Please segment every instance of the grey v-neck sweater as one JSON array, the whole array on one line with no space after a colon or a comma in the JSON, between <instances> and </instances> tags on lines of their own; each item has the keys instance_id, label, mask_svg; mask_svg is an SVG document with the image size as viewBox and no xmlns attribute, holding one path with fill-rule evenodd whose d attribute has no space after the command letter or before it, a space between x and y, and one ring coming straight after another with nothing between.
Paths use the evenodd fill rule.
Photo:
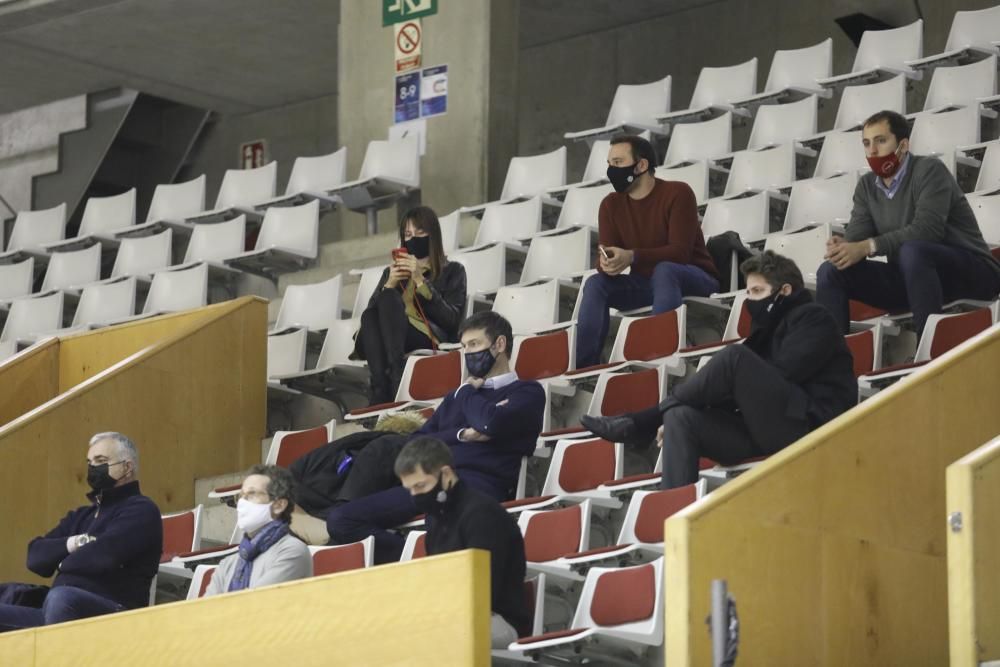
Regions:
<instances>
[{"instance_id":1,"label":"grey v-neck sweater","mask_svg":"<svg viewBox=\"0 0 1000 667\"><path fill-rule=\"evenodd\" d=\"M983 237L973 212L958 184L942 161L934 157L910 154L908 169L894 197L890 199L876 185L877 176L873 173L865 174L860 178L856 187L851 218L846 230L846 241L859 241L874 237L878 253L893 260L904 242L917 240L940 243L965 249L984 259L1000 277L1000 262L993 258Z\"/></svg>"}]
</instances>

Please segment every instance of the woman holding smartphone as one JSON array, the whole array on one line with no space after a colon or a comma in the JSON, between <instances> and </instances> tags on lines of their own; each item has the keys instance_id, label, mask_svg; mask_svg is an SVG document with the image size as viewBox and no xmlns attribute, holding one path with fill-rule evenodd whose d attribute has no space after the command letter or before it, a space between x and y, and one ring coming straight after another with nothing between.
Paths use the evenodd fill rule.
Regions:
<instances>
[{"instance_id":1,"label":"woman holding smartphone","mask_svg":"<svg viewBox=\"0 0 1000 667\"><path fill-rule=\"evenodd\" d=\"M467 286L464 266L457 262L449 262L444 253L439 222L436 213L429 207L421 206L409 210L402 216L399 226L400 247L392 250L392 261L383 273L380 282L381 286L372 296L361 318L361 326L356 341L355 357L367 359L371 378L372 404L394 401L402 376L406 353L418 349L435 349L439 343L456 342L458 327L464 316L467 298Z\"/></svg>"}]
</instances>

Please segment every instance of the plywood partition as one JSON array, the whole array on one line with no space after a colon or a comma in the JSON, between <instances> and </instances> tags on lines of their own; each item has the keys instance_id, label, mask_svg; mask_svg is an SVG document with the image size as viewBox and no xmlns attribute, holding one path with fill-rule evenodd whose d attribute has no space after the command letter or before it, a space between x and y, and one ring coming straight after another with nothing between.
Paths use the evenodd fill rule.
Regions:
<instances>
[{"instance_id":1,"label":"plywood partition","mask_svg":"<svg viewBox=\"0 0 1000 667\"><path fill-rule=\"evenodd\" d=\"M54 626L0 635L0 662L26 667L85 664L106 667L152 667L246 665L342 666L346 667L424 665L487 667L490 663L490 636L489 553L470 550L398 564L326 576L190 602L181 602Z\"/></svg>"},{"instance_id":2,"label":"plywood partition","mask_svg":"<svg viewBox=\"0 0 1000 667\"><path fill-rule=\"evenodd\" d=\"M740 664L809 666L948 665L948 618L945 503L945 468L1000 432L1000 328L996 327L942 357L916 376L877 395L666 522L666 663L672 667L710 665L710 642L703 623L710 610L710 581L725 578L735 599L741 622Z\"/></svg>"},{"instance_id":3,"label":"plywood partition","mask_svg":"<svg viewBox=\"0 0 1000 667\"><path fill-rule=\"evenodd\" d=\"M54 525L68 510L85 502L85 455L88 438L99 431L117 430L134 438L140 450L140 483L145 493L154 499L164 512L193 506L193 479L244 469L258 460L265 419L266 302L247 297L210 310L207 317L191 320L166 336L65 391L57 397L0 428L0 511L4 516L4 538L0 543L0 581L30 578L24 566L26 542ZM107 336L108 345L123 345L119 333L109 329L87 334L96 338ZM66 339L60 347L73 349L75 339Z\"/></svg>"},{"instance_id":4,"label":"plywood partition","mask_svg":"<svg viewBox=\"0 0 1000 667\"><path fill-rule=\"evenodd\" d=\"M57 395L59 391L59 341L55 338L48 338L17 355L0 363L0 426L37 407Z\"/></svg>"},{"instance_id":5,"label":"plywood partition","mask_svg":"<svg viewBox=\"0 0 1000 667\"><path fill-rule=\"evenodd\" d=\"M950 664L954 667L976 667L982 662L1000 660L1000 570L997 563L1000 555L1000 441L1000 434L989 443L960 459L947 468L947 504L949 527L947 540L950 650Z\"/></svg>"}]
</instances>

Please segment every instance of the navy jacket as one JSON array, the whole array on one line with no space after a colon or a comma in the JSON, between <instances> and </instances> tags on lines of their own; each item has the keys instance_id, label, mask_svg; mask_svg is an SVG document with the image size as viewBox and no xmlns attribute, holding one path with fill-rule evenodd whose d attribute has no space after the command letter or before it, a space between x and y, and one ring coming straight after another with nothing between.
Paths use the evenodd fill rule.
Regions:
<instances>
[{"instance_id":1,"label":"navy jacket","mask_svg":"<svg viewBox=\"0 0 1000 667\"><path fill-rule=\"evenodd\" d=\"M154 502L140 493L138 481L88 495L93 504L70 511L54 529L28 543L27 568L42 577L56 576L52 586L73 586L106 598L129 608L148 606L151 582L157 571L162 552L163 529L160 511ZM67 537L85 533L98 538L69 554L66 545Z\"/></svg>"},{"instance_id":2,"label":"navy jacket","mask_svg":"<svg viewBox=\"0 0 1000 667\"><path fill-rule=\"evenodd\" d=\"M515 381L499 389L485 388L475 389L472 385L464 384L456 391L446 396L433 415L414 435L424 435L436 437L450 446L455 466L461 478L472 487L502 501L512 497L516 486L521 458L532 455L541 431L545 406L545 393L540 384L534 381ZM492 439L487 442L473 442L461 441L457 437L459 430L469 427Z\"/></svg>"}]
</instances>

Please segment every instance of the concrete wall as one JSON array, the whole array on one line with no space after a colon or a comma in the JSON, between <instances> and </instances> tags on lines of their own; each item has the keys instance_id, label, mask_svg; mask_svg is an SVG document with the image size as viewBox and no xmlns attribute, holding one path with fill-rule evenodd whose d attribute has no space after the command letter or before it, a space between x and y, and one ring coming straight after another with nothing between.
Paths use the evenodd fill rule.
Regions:
<instances>
[{"instance_id":1,"label":"concrete wall","mask_svg":"<svg viewBox=\"0 0 1000 667\"><path fill-rule=\"evenodd\" d=\"M564 144L563 132L602 126L618 83L642 83L673 75L672 108L686 109L701 66L728 66L758 57L758 88L764 85L774 50L806 47L832 36L834 43L833 73L848 72L857 50L833 19L859 11L893 25L902 26L919 18L913 0L828 0L822 3L797 0L731 0L696 7L640 23L523 49L520 54L519 75L518 154L529 154L550 150ZM933 54L943 50L954 12L992 7L997 0L927 0L919 3L924 19L924 53ZM587 148L581 143L570 145L569 179L580 177L586 160ZM836 97L821 108L820 128L830 127L836 111ZM923 99L924 81L916 86L908 101L911 110L920 110L913 105ZM734 131L734 149L744 147L749 127Z\"/></svg>"}]
</instances>

